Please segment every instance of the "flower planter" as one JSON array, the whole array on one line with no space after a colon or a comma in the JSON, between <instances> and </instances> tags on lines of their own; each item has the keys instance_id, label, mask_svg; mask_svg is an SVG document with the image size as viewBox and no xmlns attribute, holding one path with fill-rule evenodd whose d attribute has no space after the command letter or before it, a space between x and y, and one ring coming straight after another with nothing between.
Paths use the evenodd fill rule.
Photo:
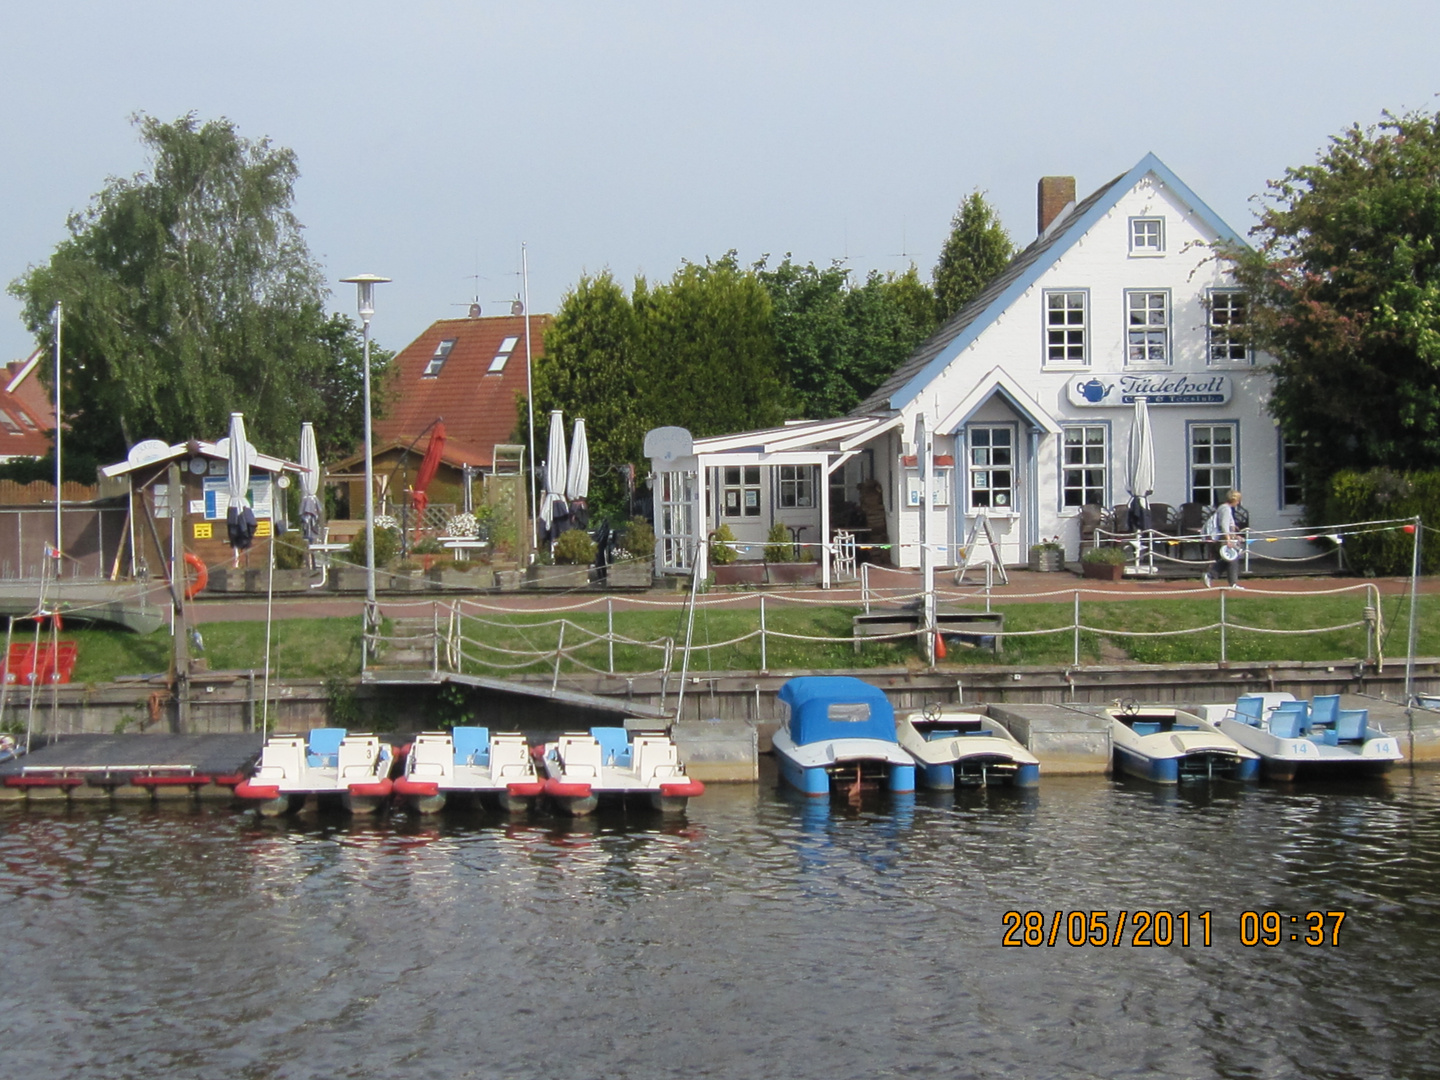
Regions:
<instances>
[{"instance_id":1,"label":"flower planter","mask_svg":"<svg viewBox=\"0 0 1440 1080\"><path fill-rule=\"evenodd\" d=\"M426 575L431 583L447 591L460 590L481 590L487 588L494 579L494 573L487 568L463 571L447 568L431 568Z\"/></svg>"},{"instance_id":2,"label":"flower planter","mask_svg":"<svg viewBox=\"0 0 1440 1080\"><path fill-rule=\"evenodd\" d=\"M367 573L365 567L357 567L348 565L340 566L332 565L329 574L330 589L337 592L365 592ZM377 570L377 586L379 585L378 574Z\"/></svg>"},{"instance_id":3,"label":"flower planter","mask_svg":"<svg viewBox=\"0 0 1440 1080\"><path fill-rule=\"evenodd\" d=\"M1032 572L1059 572L1065 570L1065 559L1063 551L1049 548L1031 550L1029 558L1029 567Z\"/></svg>"},{"instance_id":4,"label":"flower planter","mask_svg":"<svg viewBox=\"0 0 1440 1080\"><path fill-rule=\"evenodd\" d=\"M249 571L243 568L236 568L228 566L222 566L210 571L207 585L205 591L211 593L245 592L246 587L246 575Z\"/></svg>"},{"instance_id":5,"label":"flower planter","mask_svg":"<svg viewBox=\"0 0 1440 1080\"><path fill-rule=\"evenodd\" d=\"M542 588L573 589L588 587L590 568L586 566L562 565L541 565L537 564L529 567L526 572L526 582L528 586Z\"/></svg>"},{"instance_id":6,"label":"flower planter","mask_svg":"<svg viewBox=\"0 0 1440 1080\"><path fill-rule=\"evenodd\" d=\"M385 591L406 593L423 591L428 584L421 571L397 572L377 571L377 588Z\"/></svg>"},{"instance_id":7,"label":"flower planter","mask_svg":"<svg viewBox=\"0 0 1440 1080\"><path fill-rule=\"evenodd\" d=\"M1118 581L1122 580L1124 569L1124 564L1117 564L1090 562L1082 562L1082 576L1087 579L1110 581Z\"/></svg>"},{"instance_id":8,"label":"flower planter","mask_svg":"<svg viewBox=\"0 0 1440 1080\"><path fill-rule=\"evenodd\" d=\"M286 592L298 592L307 590L311 584L320 580L315 572L302 569L275 569L273 577L273 591L277 593ZM251 570L245 572L246 592L265 594L270 587L270 576L268 570Z\"/></svg>"},{"instance_id":9,"label":"flower planter","mask_svg":"<svg viewBox=\"0 0 1440 1080\"><path fill-rule=\"evenodd\" d=\"M759 585L765 582L766 566L762 561L751 561L741 561L725 564L717 564L712 567L716 586Z\"/></svg>"},{"instance_id":10,"label":"flower planter","mask_svg":"<svg viewBox=\"0 0 1440 1080\"><path fill-rule=\"evenodd\" d=\"M649 588L653 583L653 563L648 559L609 566L606 572L606 583L608 587L630 587Z\"/></svg>"},{"instance_id":11,"label":"flower planter","mask_svg":"<svg viewBox=\"0 0 1440 1080\"><path fill-rule=\"evenodd\" d=\"M503 592L517 591L521 588L524 578L524 573L516 567L515 569L503 569L494 571L494 577L495 587Z\"/></svg>"},{"instance_id":12,"label":"flower planter","mask_svg":"<svg viewBox=\"0 0 1440 1080\"><path fill-rule=\"evenodd\" d=\"M794 562L790 563L766 563L768 581L772 584L818 584L821 579L821 565L817 562Z\"/></svg>"}]
</instances>

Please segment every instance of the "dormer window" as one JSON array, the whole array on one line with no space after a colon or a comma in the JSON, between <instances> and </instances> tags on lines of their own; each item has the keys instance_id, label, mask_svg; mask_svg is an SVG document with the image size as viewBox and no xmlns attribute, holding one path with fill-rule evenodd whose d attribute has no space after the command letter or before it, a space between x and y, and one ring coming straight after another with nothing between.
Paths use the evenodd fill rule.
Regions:
<instances>
[{"instance_id":1,"label":"dormer window","mask_svg":"<svg viewBox=\"0 0 1440 1080\"><path fill-rule=\"evenodd\" d=\"M1164 219L1157 217L1139 217L1130 219L1130 255L1147 256L1162 255L1164 251Z\"/></svg>"},{"instance_id":2,"label":"dormer window","mask_svg":"<svg viewBox=\"0 0 1440 1080\"><path fill-rule=\"evenodd\" d=\"M451 352L458 339L447 339L440 342L422 374L423 378L432 378L437 376Z\"/></svg>"},{"instance_id":3,"label":"dormer window","mask_svg":"<svg viewBox=\"0 0 1440 1080\"><path fill-rule=\"evenodd\" d=\"M518 337L512 336L504 339L487 369L487 374L499 373L503 371L511 353L515 348L518 342Z\"/></svg>"}]
</instances>

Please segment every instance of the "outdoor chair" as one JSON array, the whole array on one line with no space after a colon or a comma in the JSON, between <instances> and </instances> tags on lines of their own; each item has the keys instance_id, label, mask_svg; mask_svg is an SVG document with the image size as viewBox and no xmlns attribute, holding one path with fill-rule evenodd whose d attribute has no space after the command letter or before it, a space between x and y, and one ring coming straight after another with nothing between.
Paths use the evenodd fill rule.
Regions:
<instances>
[{"instance_id":1,"label":"outdoor chair","mask_svg":"<svg viewBox=\"0 0 1440 1080\"><path fill-rule=\"evenodd\" d=\"M1325 731L1325 742L1329 745L1337 745L1343 742L1363 742L1366 736L1368 721L1368 709L1358 709L1352 710L1340 709L1333 729Z\"/></svg>"},{"instance_id":2,"label":"outdoor chair","mask_svg":"<svg viewBox=\"0 0 1440 1080\"><path fill-rule=\"evenodd\" d=\"M1258 726L1263 718L1264 708L1264 698L1258 695L1243 695L1237 699L1234 711L1234 720L1254 726Z\"/></svg>"},{"instance_id":3,"label":"outdoor chair","mask_svg":"<svg viewBox=\"0 0 1440 1080\"><path fill-rule=\"evenodd\" d=\"M317 728L310 731L308 737L307 763L312 767L332 767L337 765L339 748L347 733L346 728Z\"/></svg>"},{"instance_id":4,"label":"outdoor chair","mask_svg":"<svg viewBox=\"0 0 1440 1080\"><path fill-rule=\"evenodd\" d=\"M1270 734L1277 738L1292 739L1300 737L1307 727L1307 706L1305 702L1282 702L1271 715L1269 723Z\"/></svg>"},{"instance_id":5,"label":"outdoor chair","mask_svg":"<svg viewBox=\"0 0 1440 1080\"><path fill-rule=\"evenodd\" d=\"M1174 534L1181 538L1180 557L1186 559L1207 557L1204 543L1199 539L1208 510L1201 504L1187 501L1176 508ZM1198 556L1193 553L1199 548Z\"/></svg>"},{"instance_id":6,"label":"outdoor chair","mask_svg":"<svg viewBox=\"0 0 1440 1080\"><path fill-rule=\"evenodd\" d=\"M1081 507L1080 522L1081 553L1096 545L1096 530L1113 531L1113 515L1099 504L1088 503Z\"/></svg>"},{"instance_id":7,"label":"outdoor chair","mask_svg":"<svg viewBox=\"0 0 1440 1080\"><path fill-rule=\"evenodd\" d=\"M591 734L600 744L602 762L607 765L623 767L630 765L632 750L627 730L622 727L602 726L591 728Z\"/></svg>"},{"instance_id":8,"label":"outdoor chair","mask_svg":"<svg viewBox=\"0 0 1440 1080\"><path fill-rule=\"evenodd\" d=\"M1152 529L1156 532L1170 534L1175 532L1176 513L1174 508L1169 504L1153 501L1150 505L1152 525Z\"/></svg>"}]
</instances>

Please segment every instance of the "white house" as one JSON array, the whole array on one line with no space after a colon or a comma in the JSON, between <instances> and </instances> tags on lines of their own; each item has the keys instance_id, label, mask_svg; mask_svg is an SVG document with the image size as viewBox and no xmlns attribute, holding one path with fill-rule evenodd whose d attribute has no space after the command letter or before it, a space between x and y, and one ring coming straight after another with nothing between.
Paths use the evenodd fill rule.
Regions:
<instances>
[{"instance_id":1,"label":"white house","mask_svg":"<svg viewBox=\"0 0 1440 1080\"><path fill-rule=\"evenodd\" d=\"M882 496L891 561L905 567L919 564L920 517L917 419L933 438L934 468L927 536L942 563L954 563L977 521L984 518L1006 564L1024 562L1031 544L1057 535L1071 558L1079 554L1082 507L1112 507L1127 502L1125 462L1137 395L1147 399L1156 447L1154 504L1214 506L1232 488L1241 488L1254 530L1296 525L1301 507L1277 426L1267 412L1266 357L1253 354L1236 332L1246 319L1246 301L1215 254L1215 242L1242 240L1153 154L1077 204L1073 178L1047 177L1039 182L1038 236L975 300L949 320L849 417L694 441L691 454L654 460L662 565L686 569L699 521L707 534L728 523L750 557L756 557L773 520L802 528L801 540L827 546L833 517L867 480L871 504ZM882 530L861 528L862 543Z\"/></svg>"}]
</instances>

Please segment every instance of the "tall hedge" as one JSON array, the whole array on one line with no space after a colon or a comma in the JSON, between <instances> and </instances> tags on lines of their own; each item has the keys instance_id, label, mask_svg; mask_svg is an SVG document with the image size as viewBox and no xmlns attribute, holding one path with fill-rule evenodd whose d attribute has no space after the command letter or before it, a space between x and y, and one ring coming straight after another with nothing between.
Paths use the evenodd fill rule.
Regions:
<instances>
[{"instance_id":1,"label":"tall hedge","mask_svg":"<svg viewBox=\"0 0 1440 1080\"><path fill-rule=\"evenodd\" d=\"M1348 470L1337 473L1330 480L1327 502L1318 519L1334 525L1366 521L1420 517L1426 528L1422 551L1422 572L1428 574L1440 572L1440 537L1428 531L1440 524L1440 471L1402 473L1381 468L1363 472ZM1412 569L1414 537L1397 528L1345 537L1346 562L1355 570L1385 575L1408 575Z\"/></svg>"}]
</instances>

